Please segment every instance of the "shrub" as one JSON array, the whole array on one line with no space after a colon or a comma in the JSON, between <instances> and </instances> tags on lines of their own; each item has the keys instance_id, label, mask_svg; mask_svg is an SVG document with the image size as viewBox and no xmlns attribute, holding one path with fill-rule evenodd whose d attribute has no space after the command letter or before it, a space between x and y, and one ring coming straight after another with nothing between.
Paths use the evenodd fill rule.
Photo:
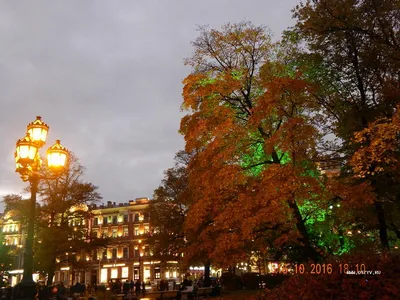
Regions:
<instances>
[{"instance_id":1,"label":"shrub","mask_svg":"<svg viewBox=\"0 0 400 300\"><path fill-rule=\"evenodd\" d=\"M245 288L248 289L254 290L259 288L260 279L260 275L256 273L246 273L242 275L242 281Z\"/></svg>"},{"instance_id":2,"label":"shrub","mask_svg":"<svg viewBox=\"0 0 400 300\"><path fill-rule=\"evenodd\" d=\"M235 274L233 273L223 273L221 276L220 281L224 288L224 289L229 290L234 290L239 289L242 287L241 278Z\"/></svg>"},{"instance_id":3,"label":"shrub","mask_svg":"<svg viewBox=\"0 0 400 300\"><path fill-rule=\"evenodd\" d=\"M290 277L290 275L284 274L269 274L265 275L261 275L258 279L266 284L265 288L266 287L268 289L273 289L275 288L283 282Z\"/></svg>"}]
</instances>

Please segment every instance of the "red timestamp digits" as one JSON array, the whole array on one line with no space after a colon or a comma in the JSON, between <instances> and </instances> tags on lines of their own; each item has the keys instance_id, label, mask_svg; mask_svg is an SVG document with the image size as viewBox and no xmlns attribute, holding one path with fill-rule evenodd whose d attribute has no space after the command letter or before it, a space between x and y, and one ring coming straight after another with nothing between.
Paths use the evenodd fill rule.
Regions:
<instances>
[{"instance_id":1,"label":"red timestamp digits","mask_svg":"<svg viewBox=\"0 0 400 300\"><path fill-rule=\"evenodd\" d=\"M352 273L359 274L366 273L366 264L338 264L336 267L332 264L327 264L321 263L323 264L312 264L308 265L302 264L295 264L293 270L295 274L331 274L335 272L339 272L339 274L354 274Z\"/></svg>"},{"instance_id":2,"label":"red timestamp digits","mask_svg":"<svg viewBox=\"0 0 400 300\"><path fill-rule=\"evenodd\" d=\"M310 264L308 268L306 268L304 264L296 264L294 268L294 269L295 274L303 274L307 273L314 274L332 274L333 272L333 268L332 264Z\"/></svg>"},{"instance_id":3,"label":"red timestamp digits","mask_svg":"<svg viewBox=\"0 0 400 300\"><path fill-rule=\"evenodd\" d=\"M356 264L352 265L346 264L339 264L339 270L340 274L347 274L355 272L356 273L365 273L366 271L366 265L364 264Z\"/></svg>"}]
</instances>

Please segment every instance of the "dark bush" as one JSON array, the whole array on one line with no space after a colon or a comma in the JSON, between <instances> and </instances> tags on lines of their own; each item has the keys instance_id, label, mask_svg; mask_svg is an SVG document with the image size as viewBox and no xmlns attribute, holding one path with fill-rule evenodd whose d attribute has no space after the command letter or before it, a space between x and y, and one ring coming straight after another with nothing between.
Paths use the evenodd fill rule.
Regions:
<instances>
[{"instance_id":1,"label":"dark bush","mask_svg":"<svg viewBox=\"0 0 400 300\"><path fill-rule=\"evenodd\" d=\"M242 284L241 279L240 277L233 273L223 273L221 276L220 280L221 284L225 290L233 290L240 289L242 288Z\"/></svg>"},{"instance_id":2,"label":"dark bush","mask_svg":"<svg viewBox=\"0 0 400 300\"><path fill-rule=\"evenodd\" d=\"M259 287L260 279L260 275L256 273L246 273L242 275L242 281L245 288L248 289L252 290L260 288Z\"/></svg>"},{"instance_id":3,"label":"dark bush","mask_svg":"<svg viewBox=\"0 0 400 300\"><path fill-rule=\"evenodd\" d=\"M259 278L260 282L264 282L266 284L265 287L266 288L271 289L275 288L283 282L290 277L290 275L284 274L269 274L265 275L261 275Z\"/></svg>"}]
</instances>

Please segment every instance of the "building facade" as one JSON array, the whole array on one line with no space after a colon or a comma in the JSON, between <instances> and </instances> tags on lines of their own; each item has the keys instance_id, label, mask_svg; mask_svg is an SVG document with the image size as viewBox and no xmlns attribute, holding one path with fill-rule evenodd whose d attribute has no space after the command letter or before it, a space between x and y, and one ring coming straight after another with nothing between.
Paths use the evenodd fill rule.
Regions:
<instances>
[{"instance_id":1,"label":"building facade","mask_svg":"<svg viewBox=\"0 0 400 300\"><path fill-rule=\"evenodd\" d=\"M21 225L20 219L18 216L18 214L13 211L9 211L3 214L0 214L0 230L2 233L3 239L2 244L8 248L12 258L11 266L7 266L7 268L12 270L8 272L13 275L9 279L9 284L14 285L20 281L22 277L23 269L23 247L25 243L25 238L24 229Z\"/></svg>"},{"instance_id":2,"label":"building facade","mask_svg":"<svg viewBox=\"0 0 400 300\"><path fill-rule=\"evenodd\" d=\"M153 283L162 279L179 280L181 276L180 271L180 263L178 255L166 260L156 259L155 246L148 241L153 232L150 217L146 210L151 200L147 198L138 198L125 203L106 202L107 204L82 208L88 210L89 219L71 219L69 225L75 227L79 226L84 227L87 234L85 238L94 237L100 237L107 238L107 244L91 249L90 253L85 253L73 250L64 254L68 256L73 256L78 260L85 260L85 268L75 269L68 261L61 263L54 276L53 282L63 282L67 287L79 281L88 284L107 284L116 280L137 280ZM5 236L5 243L18 249L23 250L24 238L23 229L19 221L5 215L0 223L1 229ZM22 250L20 251L19 260L15 265L15 272L23 272ZM13 283L17 283L20 278L16 278ZM65 261L60 256L59 261Z\"/></svg>"}]
</instances>

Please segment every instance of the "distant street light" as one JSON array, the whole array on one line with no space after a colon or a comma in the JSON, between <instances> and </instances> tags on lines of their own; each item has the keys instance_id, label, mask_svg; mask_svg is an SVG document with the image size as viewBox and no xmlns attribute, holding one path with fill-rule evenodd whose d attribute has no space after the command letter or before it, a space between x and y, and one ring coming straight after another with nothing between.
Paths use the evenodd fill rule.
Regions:
<instances>
[{"instance_id":1,"label":"distant street light","mask_svg":"<svg viewBox=\"0 0 400 300\"><path fill-rule=\"evenodd\" d=\"M42 178L39 172L42 164L42 160L39 153L39 149L45 145L49 126L41 120L39 115L34 122L28 124L26 136L22 139L17 140L15 156L16 170L19 173L22 180L30 183L31 198L29 204L29 209L27 233L24 255L23 277L21 282L17 284L14 290L14 299L23 300L34 299L36 292L36 285L33 279L33 246L36 200L36 196L39 182ZM47 150L47 158L48 168L59 176L64 169L68 158L68 150L60 144L60 140L57 140L56 143Z\"/></svg>"}]
</instances>

